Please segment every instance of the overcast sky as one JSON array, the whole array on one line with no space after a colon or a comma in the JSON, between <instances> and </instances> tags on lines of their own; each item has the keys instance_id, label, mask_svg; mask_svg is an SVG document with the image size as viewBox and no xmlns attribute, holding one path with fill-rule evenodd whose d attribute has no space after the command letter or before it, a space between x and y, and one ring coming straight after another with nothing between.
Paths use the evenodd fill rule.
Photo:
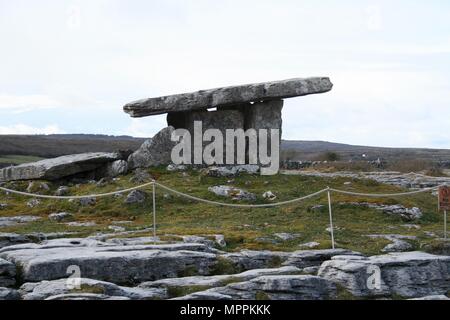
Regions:
<instances>
[{"instance_id":1,"label":"overcast sky","mask_svg":"<svg viewBox=\"0 0 450 320\"><path fill-rule=\"evenodd\" d=\"M322 140L355 144L381 146L450 148L450 0L363 1L359 0L312 1L215 0L155 1L112 0L46 1L0 0L0 134L27 133L90 133L143 136L151 136L165 126L165 116L132 119L122 111L123 104L137 99L229 85L312 76L329 76L334 84L333 92L286 100L283 112L283 139Z\"/></svg>"}]
</instances>

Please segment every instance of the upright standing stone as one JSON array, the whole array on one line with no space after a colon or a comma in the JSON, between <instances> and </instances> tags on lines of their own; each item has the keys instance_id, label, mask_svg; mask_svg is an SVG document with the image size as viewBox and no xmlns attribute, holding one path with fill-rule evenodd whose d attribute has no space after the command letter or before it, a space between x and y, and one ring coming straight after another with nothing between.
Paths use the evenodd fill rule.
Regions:
<instances>
[{"instance_id":1,"label":"upright standing stone","mask_svg":"<svg viewBox=\"0 0 450 320\"><path fill-rule=\"evenodd\" d=\"M144 168L161 165L165 165L171 163L171 152L174 145L175 147L175 143L171 141L171 136L174 128L170 126L163 129L159 132L151 139L147 140L138 150L129 156L128 161L128 169L131 170L137 168Z\"/></svg>"},{"instance_id":2,"label":"upright standing stone","mask_svg":"<svg viewBox=\"0 0 450 320\"><path fill-rule=\"evenodd\" d=\"M272 152L279 152L279 146L281 145L282 123L282 116L283 100L271 100L267 101L259 102L253 104L252 106L245 109L245 129L255 129L258 133L261 128L267 130L267 146L268 154L272 155ZM279 131L279 145L277 149L272 148L271 141L271 130L275 129ZM261 144L258 139L258 153Z\"/></svg>"},{"instance_id":3,"label":"upright standing stone","mask_svg":"<svg viewBox=\"0 0 450 320\"><path fill-rule=\"evenodd\" d=\"M224 139L223 142L223 163L225 163L226 157L226 130L229 129L235 130L238 129L244 129L244 116L243 112L236 110L219 110L215 111L210 111L190 112L186 113L185 121L186 121L184 128L185 128L190 132L192 137L192 142L194 139L194 125L196 121L202 122L202 135L209 129L217 129L221 132ZM203 148L210 143L211 142L203 142ZM194 148L192 145L192 149L194 152Z\"/></svg>"}]
</instances>

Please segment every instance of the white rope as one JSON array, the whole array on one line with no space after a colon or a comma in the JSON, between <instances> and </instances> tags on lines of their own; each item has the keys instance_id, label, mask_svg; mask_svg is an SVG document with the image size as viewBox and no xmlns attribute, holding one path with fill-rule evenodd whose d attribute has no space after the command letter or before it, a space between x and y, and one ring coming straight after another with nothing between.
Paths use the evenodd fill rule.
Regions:
<instances>
[{"instance_id":1,"label":"white rope","mask_svg":"<svg viewBox=\"0 0 450 320\"><path fill-rule=\"evenodd\" d=\"M10 189L2 187L0 187L0 190L10 193L26 196L38 198L51 199L83 199L88 198L105 197L132 191L135 190L144 188L153 184L155 182L151 181L153 182L146 183L138 186L125 189L112 192L97 194L88 195L72 196L58 196L46 195L36 194L25 192Z\"/></svg>"},{"instance_id":2,"label":"white rope","mask_svg":"<svg viewBox=\"0 0 450 320\"><path fill-rule=\"evenodd\" d=\"M286 201L268 204L248 205L234 204L226 203L215 201L204 199L186 194L168 187L157 182L154 183L159 186L165 190L184 197L201 202L215 205L232 207L243 208L254 208L271 207L280 206L305 200L319 195L329 190L328 189L324 189L309 195L302 197Z\"/></svg>"},{"instance_id":3,"label":"white rope","mask_svg":"<svg viewBox=\"0 0 450 320\"><path fill-rule=\"evenodd\" d=\"M214 205L241 208L259 208L280 206L302 201L319 195L325 192L333 191L337 193L356 196L371 197L377 198L382 197L389 197L406 196L433 191L445 185L408 192L401 193L381 194L360 193L331 188L327 188L308 195L290 200L275 203L251 205L237 204L233 204L199 198L176 190L154 181L137 186L108 193L74 196L56 196L35 194L31 193L14 190L2 187L0 187L0 190L7 192L30 197L50 199L77 199L90 198L105 197L132 191L135 190L144 188L151 185L157 185L167 191L192 200Z\"/></svg>"},{"instance_id":4,"label":"white rope","mask_svg":"<svg viewBox=\"0 0 450 320\"><path fill-rule=\"evenodd\" d=\"M424 193L436 190L445 185L441 185L443 186L438 186L430 188L427 188L415 191L401 193L383 194L377 194L361 193L353 192L337 189L331 188L330 191L343 194L350 195L368 197L376 197L374 198L383 197L388 197L407 196L417 194Z\"/></svg>"}]
</instances>

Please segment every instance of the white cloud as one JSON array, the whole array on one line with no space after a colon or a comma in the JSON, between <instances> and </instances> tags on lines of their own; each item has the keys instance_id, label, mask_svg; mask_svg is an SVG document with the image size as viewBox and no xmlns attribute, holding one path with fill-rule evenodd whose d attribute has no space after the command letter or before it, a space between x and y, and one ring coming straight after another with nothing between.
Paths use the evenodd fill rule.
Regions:
<instances>
[{"instance_id":1,"label":"white cloud","mask_svg":"<svg viewBox=\"0 0 450 320\"><path fill-rule=\"evenodd\" d=\"M55 108L59 106L60 102L49 96L41 94L29 95L25 95L21 96L8 94L0 94L0 109L8 109L14 112L23 112L38 109L42 109Z\"/></svg>"},{"instance_id":2,"label":"white cloud","mask_svg":"<svg viewBox=\"0 0 450 320\"><path fill-rule=\"evenodd\" d=\"M6 126L0 126L0 134L2 135L13 134L59 134L66 133L56 125L48 125L44 127L34 127L23 124L14 124L16 125Z\"/></svg>"},{"instance_id":3,"label":"white cloud","mask_svg":"<svg viewBox=\"0 0 450 320\"><path fill-rule=\"evenodd\" d=\"M166 126L165 116L158 116L156 117L145 118L135 119L130 119L131 123L124 130L117 133L119 135L128 135L136 137L142 137L146 138L148 137L152 137L159 131Z\"/></svg>"}]
</instances>

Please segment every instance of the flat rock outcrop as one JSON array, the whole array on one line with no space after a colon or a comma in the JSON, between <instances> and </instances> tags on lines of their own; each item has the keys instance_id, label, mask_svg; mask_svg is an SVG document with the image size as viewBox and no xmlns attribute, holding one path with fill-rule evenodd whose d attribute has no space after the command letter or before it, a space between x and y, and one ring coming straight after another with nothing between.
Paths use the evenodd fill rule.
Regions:
<instances>
[{"instance_id":1,"label":"flat rock outcrop","mask_svg":"<svg viewBox=\"0 0 450 320\"><path fill-rule=\"evenodd\" d=\"M68 286L68 279L64 279L49 281L44 281L36 283L25 283L20 287L19 292L24 300L44 300L54 296L72 294L90 293L89 292L103 295L111 297L123 297L135 300L163 299L167 297L167 291L162 288L134 288L119 286L112 283L91 279L79 278L75 287L71 282L71 286Z\"/></svg>"},{"instance_id":2,"label":"flat rock outcrop","mask_svg":"<svg viewBox=\"0 0 450 320\"><path fill-rule=\"evenodd\" d=\"M0 258L0 287L6 287L13 286L16 282L15 278L16 274L16 269L15 265L8 261L4 260Z\"/></svg>"},{"instance_id":3,"label":"flat rock outcrop","mask_svg":"<svg viewBox=\"0 0 450 320\"><path fill-rule=\"evenodd\" d=\"M117 160L121 160L122 155L119 153L107 153L100 152L96 153L88 153L69 155L51 159L47 159L35 162L5 168L0 170L0 181L31 180L37 180L41 179L46 180L55 180L81 173L92 171L101 167L108 163L113 162Z\"/></svg>"},{"instance_id":4,"label":"flat rock outcrop","mask_svg":"<svg viewBox=\"0 0 450 320\"><path fill-rule=\"evenodd\" d=\"M139 285L140 288L176 288L201 286L204 287L215 287L222 286L228 282L238 282L247 281L261 276L272 275L281 275L298 274L302 270L295 267L281 267L279 268L258 269L250 270L236 274L209 276L199 276L175 278L164 279L151 282L145 282Z\"/></svg>"},{"instance_id":5,"label":"flat rock outcrop","mask_svg":"<svg viewBox=\"0 0 450 320\"><path fill-rule=\"evenodd\" d=\"M67 271L69 266L75 265L79 267L83 277L111 282L119 284L134 283L172 277L176 277L191 273L202 275L207 275L217 262L216 255L208 252L192 251L196 248L204 251L209 250L202 244L149 245L121 246L112 244L108 245L94 240L61 239L62 240L49 241L43 245L29 244L8 247L1 250L0 257L13 263L22 269L21 275L24 281L35 282L60 279L68 276Z\"/></svg>"},{"instance_id":6,"label":"flat rock outcrop","mask_svg":"<svg viewBox=\"0 0 450 320\"><path fill-rule=\"evenodd\" d=\"M19 292L16 290L9 288L0 287L0 301L11 300L20 300L21 298Z\"/></svg>"},{"instance_id":7,"label":"flat rock outcrop","mask_svg":"<svg viewBox=\"0 0 450 320\"><path fill-rule=\"evenodd\" d=\"M251 102L256 102L268 100L281 99L327 92L331 90L333 86L329 78L323 77L317 77L315 78L297 78L279 81L234 86L205 90L189 93L179 94L135 101L124 106L124 111L134 117L141 117L172 112L199 110L210 108L229 106Z\"/></svg>"},{"instance_id":8,"label":"flat rock outcrop","mask_svg":"<svg viewBox=\"0 0 450 320\"><path fill-rule=\"evenodd\" d=\"M355 296L362 297L387 297L395 295L407 298L416 298L432 295L445 295L450 289L450 256L440 256L419 252L408 252L406 253L394 253L366 258L362 257L342 256L333 257L332 260L324 262L319 269L318 275L324 278L337 283L344 287ZM377 281L377 270L381 272Z\"/></svg>"},{"instance_id":9,"label":"flat rock outcrop","mask_svg":"<svg viewBox=\"0 0 450 320\"><path fill-rule=\"evenodd\" d=\"M230 284L224 287L215 288L178 298L178 300L209 300L213 299L232 300L254 300L258 299L271 300L328 300L336 297L337 293L336 285L330 281L316 276L306 275L276 275L272 276L264 276L253 279L249 281Z\"/></svg>"}]
</instances>

